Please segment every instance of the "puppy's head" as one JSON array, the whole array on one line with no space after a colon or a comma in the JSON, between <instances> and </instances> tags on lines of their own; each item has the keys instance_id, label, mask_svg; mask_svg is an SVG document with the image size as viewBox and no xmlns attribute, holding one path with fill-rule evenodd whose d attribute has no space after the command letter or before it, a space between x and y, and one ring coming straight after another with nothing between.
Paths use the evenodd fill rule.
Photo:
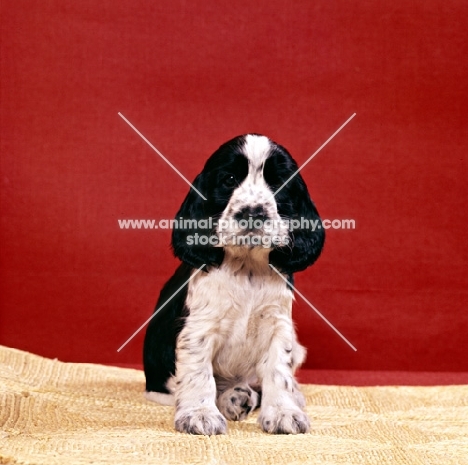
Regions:
<instances>
[{"instance_id":1,"label":"puppy's head","mask_svg":"<svg viewBox=\"0 0 468 465\"><path fill-rule=\"evenodd\" d=\"M225 248L250 248L261 247L269 251L269 263L285 273L292 273L305 269L318 258L324 244L324 231L316 209L308 194L307 187L298 171L298 166L286 149L264 136L249 134L234 138L221 146L207 161L202 172L196 177L193 186L205 196L206 201L192 188L176 216L179 227L173 231L172 244L176 256L193 267L199 267L204 264L217 266L223 261Z\"/></svg>"}]
</instances>

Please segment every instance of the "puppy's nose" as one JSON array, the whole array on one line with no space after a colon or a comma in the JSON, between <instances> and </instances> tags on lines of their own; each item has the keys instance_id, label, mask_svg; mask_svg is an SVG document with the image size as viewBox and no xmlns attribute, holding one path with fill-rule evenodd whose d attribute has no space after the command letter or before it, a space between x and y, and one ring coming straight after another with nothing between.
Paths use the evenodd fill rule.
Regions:
<instances>
[{"instance_id":1,"label":"puppy's nose","mask_svg":"<svg viewBox=\"0 0 468 465\"><path fill-rule=\"evenodd\" d=\"M268 218L263 206L248 206L243 208L234 215L234 219L238 222L242 220L247 220L247 222L250 218L252 223L256 220L260 220L263 224Z\"/></svg>"}]
</instances>

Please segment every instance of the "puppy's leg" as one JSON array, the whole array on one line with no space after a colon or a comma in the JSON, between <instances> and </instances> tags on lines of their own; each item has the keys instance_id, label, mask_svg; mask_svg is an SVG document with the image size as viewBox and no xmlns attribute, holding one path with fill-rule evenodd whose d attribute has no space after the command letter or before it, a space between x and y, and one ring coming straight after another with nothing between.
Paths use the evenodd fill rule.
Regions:
<instances>
[{"instance_id":1,"label":"puppy's leg","mask_svg":"<svg viewBox=\"0 0 468 465\"><path fill-rule=\"evenodd\" d=\"M276 320L270 329L271 339L269 348L258 366L258 372L262 380L262 405L258 421L265 432L281 434L293 434L304 433L309 430L309 420L306 414L302 409L305 404L304 399L293 376L294 367L302 362L305 351L295 340L294 329L290 320L285 318Z\"/></svg>"},{"instance_id":2,"label":"puppy's leg","mask_svg":"<svg viewBox=\"0 0 468 465\"><path fill-rule=\"evenodd\" d=\"M206 337L201 337L194 332L190 333L184 327L177 342L177 355L176 370L175 427L178 431L191 434L210 435L225 433L227 428L225 419L221 414L216 405L216 384L213 376L212 361L212 342Z\"/></svg>"},{"instance_id":3,"label":"puppy's leg","mask_svg":"<svg viewBox=\"0 0 468 465\"><path fill-rule=\"evenodd\" d=\"M216 381L218 392L216 403L220 411L228 420L237 421L245 419L251 411L252 411L260 405L260 396L247 382L243 382L240 380L221 380L217 379Z\"/></svg>"}]
</instances>

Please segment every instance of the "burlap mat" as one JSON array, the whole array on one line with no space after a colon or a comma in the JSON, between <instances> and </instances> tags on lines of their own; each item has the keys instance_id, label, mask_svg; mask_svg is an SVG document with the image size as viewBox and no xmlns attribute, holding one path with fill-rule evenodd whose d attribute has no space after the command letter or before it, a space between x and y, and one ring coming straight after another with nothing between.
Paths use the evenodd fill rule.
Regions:
<instances>
[{"instance_id":1,"label":"burlap mat","mask_svg":"<svg viewBox=\"0 0 468 465\"><path fill-rule=\"evenodd\" d=\"M229 422L229 432L226 436L207 437L193 436L176 433L173 428L173 409L148 402L143 397L144 377L140 371L95 365L63 363L0 346L0 463L5 464L164 464L360 464L422 464L453 465L468 464L468 386L430 387L384 387L362 388L309 385L303 386L312 425L310 434L293 436L273 436L262 433L256 423L257 413L245 422Z\"/></svg>"}]
</instances>

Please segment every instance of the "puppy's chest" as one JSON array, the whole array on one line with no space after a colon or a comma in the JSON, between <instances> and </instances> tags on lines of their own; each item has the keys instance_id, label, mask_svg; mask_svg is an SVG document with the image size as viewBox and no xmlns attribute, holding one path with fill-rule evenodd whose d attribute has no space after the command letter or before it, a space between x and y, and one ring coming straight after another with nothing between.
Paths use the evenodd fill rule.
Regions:
<instances>
[{"instance_id":1,"label":"puppy's chest","mask_svg":"<svg viewBox=\"0 0 468 465\"><path fill-rule=\"evenodd\" d=\"M283 280L269 269L261 270L244 269L234 270L229 265L211 271L197 279L189 286L187 301L190 315L188 324L198 325L203 323L208 331L216 333L223 339L223 345L238 344L257 337L257 333L262 323L268 320L275 319L281 315L290 317L292 302L292 294Z\"/></svg>"}]
</instances>

